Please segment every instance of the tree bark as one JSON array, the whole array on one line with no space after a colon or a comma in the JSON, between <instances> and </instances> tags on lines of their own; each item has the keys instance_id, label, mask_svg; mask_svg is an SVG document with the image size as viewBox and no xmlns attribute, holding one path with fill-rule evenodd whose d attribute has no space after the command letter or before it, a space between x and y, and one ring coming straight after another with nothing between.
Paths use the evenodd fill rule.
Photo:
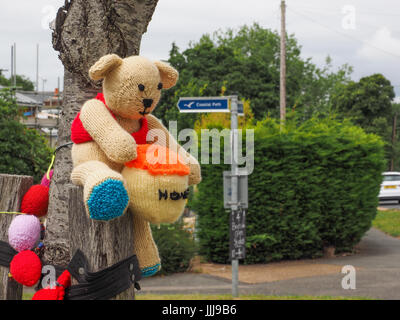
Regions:
<instances>
[{"instance_id":1,"label":"tree bark","mask_svg":"<svg viewBox=\"0 0 400 320\"><path fill-rule=\"evenodd\" d=\"M79 249L83 252L93 273L113 265L132 255L133 253L133 216L129 209L122 217L107 222L91 220L87 215L82 199L83 195L82 187L72 186L69 190L70 194L69 199L69 225L71 229L70 235L70 243L71 253L75 253ZM113 299L120 300L134 300L135 293L133 284L129 289L123 292Z\"/></svg>"},{"instance_id":2,"label":"tree bark","mask_svg":"<svg viewBox=\"0 0 400 320\"><path fill-rule=\"evenodd\" d=\"M7 175L3 173L0 177L0 211L5 212L19 212L20 210L21 202L24 195L26 193L33 183L33 177L29 176ZM0 267L0 300L22 300L22 295L23 287L14 280L8 277L9 269L10 268ZM0 240L8 242L8 229L11 222L15 215L9 214L0 214Z\"/></svg>"},{"instance_id":3,"label":"tree bark","mask_svg":"<svg viewBox=\"0 0 400 320\"><path fill-rule=\"evenodd\" d=\"M139 54L141 37L146 31L157 4L158 0L66 0L64 6L59 9L55 20L52 26L53 32L53 48L58 51L65 70L63 100L58 135L58 147L70 141L70 126L75 116L85 101L95 96L97 92L101 90L101 82L94 83L89 79L88 70L99 58L108 53L115 53L123 57ZM72 162L69 148L62 148L57 152L53 176L50 188L50 197L45 242L45 260L58 265L67 265L71 257L69 245L68 208L70 181L70 175L72 168Z\"/></svg>"}]
</instances>

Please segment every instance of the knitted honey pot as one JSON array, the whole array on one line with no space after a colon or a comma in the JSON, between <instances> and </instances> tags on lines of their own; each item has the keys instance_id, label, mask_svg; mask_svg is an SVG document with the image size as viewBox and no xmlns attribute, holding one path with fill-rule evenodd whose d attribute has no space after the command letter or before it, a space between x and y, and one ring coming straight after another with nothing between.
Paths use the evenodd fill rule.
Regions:
<instances>
[{"instance_id":1,"label":"knitted honey pot","mask_svg":"<svg viewBox=\"0 0 400 320\"><path fill-rule=\"evenodd\" d=\"M176 153L171 150L161 146L145 144L137 146L137 158L130 162L126 163L126 167L123 169L122 174L126 181L130 198L130 202L129 206L135 214L147 221L155 224L175 222L183 212L188 196L188 176L190 172L189 168Z\"/></svg>"},{"instance_id":2,"label":"knitted honey pot","mask_svg":"<svg viewBox=\"0 0 400 320\"><path fill-rule=\"evenodd\" d=\"M157 248L153 240L149 222L174 221L182 213L188 186L201 182L200 164L179 145L158 119L151 114L160 99L161 90L173 87L178 79L178 72L168 64L160 61L153 62L140 56L132 56L123 59L113 53L103 57L90 68L89 75L93 81L103 80L103 93L85 103L71 126L71 138L74 143L72 150L73 170L70 178L74 184L83 186L84 202L87 213L92 219L105 221L117 218L130 206L134 217L135 250L144 276L152 274L159 270L160 264ZM139 168L143 161L132 162L139 154L143 157L142 146L152 142L155 135L157 138L156 144L168 150L174 150L182 157L181 168L185 168L185 174L168 175L164 178L149 175L151 171ZM180 200L170 200L168 205L160 203L160 191L165 198L166 189L169 197L180 197ZM148 195L150 186L154 187ZM153 180L154 184L149 183Z\"/></svg>"}]
</instances>

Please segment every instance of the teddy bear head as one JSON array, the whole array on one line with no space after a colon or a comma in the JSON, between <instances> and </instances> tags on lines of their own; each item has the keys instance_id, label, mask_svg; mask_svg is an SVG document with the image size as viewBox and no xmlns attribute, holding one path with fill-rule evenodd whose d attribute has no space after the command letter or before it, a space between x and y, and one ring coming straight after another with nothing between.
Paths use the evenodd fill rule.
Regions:
<instances>
[{"instance_id":1,"label":"teddy bear head","mask_svg":"<svg viewBox=\"0 0 400 320\"><path fill-rule=\"evenodd\" d=\"M153 62L141 56L131 56L123 59L115 54L109 54L101 58L90 68L89 73L90 78L95 81L103 79L103 93L107 105L115 114L124 118L135 119L139 119L153 111L160 99L161 95L161 89L167 89L173 87L176 83L178 79L178 72L168 64L160 61Z\"/></svg>"}]
</instances>

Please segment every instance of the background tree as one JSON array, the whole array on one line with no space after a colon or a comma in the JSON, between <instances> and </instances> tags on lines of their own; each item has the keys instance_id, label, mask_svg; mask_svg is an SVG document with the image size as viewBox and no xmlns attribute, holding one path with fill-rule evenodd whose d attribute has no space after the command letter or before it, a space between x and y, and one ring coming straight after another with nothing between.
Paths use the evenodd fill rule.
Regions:
<instances>
[{"instance_id":1,"label":"background tree","mask_svg":"<svg viewBox=\"0 0 400 320\"><path fill-rule=\"evenodd\" d=\"M5 86L9 86L9 80L1 74L0 75L0 85Z\"/></svg>"},{"instance_id":2,"label":"background tree","mask_svg":"<svg viewBox=\"0 0 400 320\"><path fill-rule=\"evenodd\" d=\"M39 183L44 173L47 169L51 156L51 150L48 146L44 137L39 134L36 130L26 128L20 121L21 114L15 100L12 95L10 90L4 89L0 91L0 150L1 154L0 161L0 173L27 175L33 176L35 183Z\"/></svg>"},{"instance_id":3,"label":"background tree","mask_svg":"<svg viewBox=\"0 0 400 320\"><path fill-rule=\"evenodd\" d=\"M375 74L373 75L361 78L358 82L352 81L347 84L342 86L332 97L332 108L342 117L350 117L355 124L361 127L368 133L374 133L382 137L386 144L385 152L387 160L391 159L395 152L395 148L392 144L393 117L395 113L393 108L392 101L395 96L394 89L389 80L385 78L382 74Z\"/></svg>"},{"instance_id":4,"label":"background tree","mask_svg":"<svg viewBox=\"0 0 400 320\"><path fill-rule=\"evenodd\" d=\"M94 97L101 89L100 83L94 83L89 79L88 72L89 68L102 56L109 53L115 53L123 57L139 54L140 44L142 36L146 31L158 1L159 0L122 0L118 1L108 0L66 0L64 6L59 9L53 25L53 47L57 51L64 66L64 87L62 108L58 133L58 146L70 142L70 124L85 101ZM47 223L45 259L59 265L67 264L70 259L68 240L68 188L70 184L70 174L73 167L69 148L62 148L57 154L55 162L55 169L50 190L50 198L48 218Z\"/></svg>"},{"instance_id":5,"label":"background tree","mask_svg":"<svg viewBox=\"0 0 400 320\"><path fill-rule=\"evenodd\" d=\"M393 103L392 106L392 136L390 144L391 148L390 157L389 171L396 171L400 169L400 140L399 123L400 107L400 103Z\"/></svg>"},{"instance_id":6,"label":"background tree","mask_svg":"<svg viewBox=\"0 0 400 320\"><path fill-rule=\"evenodd\" d=\"M175 88L166 92L159 106L156 111L156 115L166 121L178 119L178 128L193 127L194 122L199 119L200 115L186 114L180 114L176 107L177 100L181 96L221 96L221 88L226 87L225 94L229 95L234 93L251 102L251 108L256 120L262 119L268 114L276 117L279 113L279 103L280 37L277 32L262 28L257 23L250 26L243 26L236 32L231 29L216 32L213 36L205 35L197 42L192 43L189 48L180 53L178 46L173 43L168 61L180 72L180 80ZM319 68L309 59L303 59L300 55L302 51L293 34L287 38L287 81L288 105L302 113L308 118L317 112L328 112L329 108L328 99L339 83L348 83L351 70L346 64L334 72L328 56L326 66Z\"/></svg>"},{"instance_id":7,"label":"background tree","mask_svg":"<svg viewBox=\"0 0 400 320\"><path fill-rule=\"evenodd\" d=\"M18 88L19 89L25 91L33 91L34 89L34 85L32 81L30 79L23 75L16 75L16 85ZM8 87L10 87L13 85L13 81L11 78L7 78L0 74L0 85Z\"/></svg>"}]
</instances>

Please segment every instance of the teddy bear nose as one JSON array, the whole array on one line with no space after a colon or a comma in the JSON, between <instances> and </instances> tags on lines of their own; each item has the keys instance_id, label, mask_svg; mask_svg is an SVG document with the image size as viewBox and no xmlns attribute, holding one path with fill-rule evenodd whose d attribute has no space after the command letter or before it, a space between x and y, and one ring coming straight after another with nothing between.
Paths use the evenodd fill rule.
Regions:
<instances>
[{"instance_id":1,"label":"teddy bear nose","mask_svg":"<svg viewBox=\"0 0 400 320\"><path fill-rule=\"evenodd\" d=\"M143 99L143 104L145 108L147 108L151 107L151 106L153 102L153 100L151 99Z\"/></svg>"}]
</instances>

